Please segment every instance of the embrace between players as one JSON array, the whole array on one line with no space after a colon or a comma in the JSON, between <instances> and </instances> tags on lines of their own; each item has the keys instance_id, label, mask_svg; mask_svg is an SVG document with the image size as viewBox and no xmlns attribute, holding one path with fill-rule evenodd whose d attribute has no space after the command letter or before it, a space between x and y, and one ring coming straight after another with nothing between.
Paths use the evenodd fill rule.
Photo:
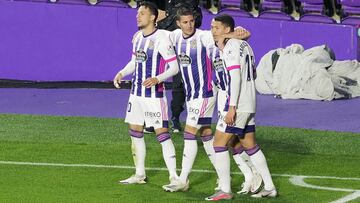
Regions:
<instances>
[{"instance_id":1,"label":"embrace between players","mask_svg":"<svg viewBox=\"0 0 360 203\"><path fill-rule=\"evenodd\" d=\"M129 134L131 138L134 162L136 170L134 175L118 182L122 184L146 184L145 162L146 150L143 134L144 123L148 126L153 126L158 140L162 147L163 157L169 173L169 184L163 185L163 189L168 192L187 191L189 187L189 176L198 150L196 136L199 132L205 150L217 173L218 181L213 195L204 199L212 201L227 199L232 199L230 169L230 156L227 148L232 148L233 157L240 170L244 174L245 180L237 194L249 194L253 197L274 197L278 195L272 180L265 157L255 140L255 114L256 102L254 54L249 44L245 41L251 34L241 27L235 28L234 19L228 15L218 15L211 21L211 31L204 31L195 28L195 22L192 9L184 7L178 9L176 23L180 29L171 32L155 28L155 23L158 15L158 11L155 5L145 1L140 6L137 13L137 24L140 31L135 34L133 41L132 57L130 61L114 78L114 85L119 89L122 78L127 75L132 74L132 85L125 122L129 124ZM184 132L184 144L181 174L176 173L176 162L175 149L168 130L168 107L164 89L164 81L170 77L178 73L180 70L185 89L187 112L187 117ZM210 126L215 105L217 101L218 120L214 137ZM265 186L261 190L262 182Z\"/></svg>"}]
</instances>

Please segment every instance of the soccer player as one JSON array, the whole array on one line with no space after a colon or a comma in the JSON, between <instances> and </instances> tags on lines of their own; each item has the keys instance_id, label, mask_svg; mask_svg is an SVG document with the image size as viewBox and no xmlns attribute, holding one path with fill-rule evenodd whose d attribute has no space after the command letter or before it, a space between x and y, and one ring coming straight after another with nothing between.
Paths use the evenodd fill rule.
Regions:
<instances>
[{"instance_id":1,"label":"soccer player","mask_svg":"<svg viewBox=\"0 0 360 203\"><path fill-rule=\"evenodd\" d=\"M186 122L184 134L184 147L182 165L182 169L179 180L173 184L167 185L163 187L166 192L183 191L187 190L189 186L188 179L195 158L197 153L197 148L196 135L199 130L206 153L214 166L213 135L210 127L212 114L214 110L215 98L212 81L212 66L211 61L208 57L207 52L207 47L214 44L211 33L212 32L195 29L195 25L194 15L192 9L185 7L180 7L177 12L177 25L181 28L170 33L170 35L175 47L180 65L180 70L185 87L185 92L187 100L187 111L188 116ZM236 35L228 35L233 37L244 38L249 37L249 33L245 32L241 29Z\"/></svg>"},{"instance_id":2,"label":"soccer player","mask_svg":"<svg viewBox=\"0 0 360 203\"><path fill-rule=\"evenodd\" d=\"M220 54L226 69L227 70L223 70L227 83L226 82L227 95L223 99L225 102L225 111L227 112L223 120L219 119L217 127L221 127L225 128L225 134L216 132L215 135L214 145L216 161L215 162L220 185L220 190L205 199L213 201L232 198L230 183L230 160L228 152L227 144L233 135L238 136L242 145L249 156L251 161L256 169L260 174L264 182L264 189L251 197L275 197L277 192L272 180L266 161L265 157L260 148L256 143L255 136L255 119L256 93L254 80L256 76L254 61L254 55L250 46L246 41L234 39L224 39L218 38L221 34L230 32L234 30L234 19L228 15L221 15L214 18L212 22L212 31L215 42L221 51Z\"/></svg>"},{"instance_id":3,"label":"soccer player","mask_svg":"<svg viewBox=\"0 0 360 203\"><path fill-rule=\"evenodd\" d=\"M227 93L226 89L228 81L224 66L223 60L220 56L220 51L217 46L213 42L208 48L208 54L209 58L212 62L215 78L215 85L218 89L217 93L217 97L218 119L222 121L217 123L216 131L217 137L222 136L227 136L221 134L225 134L226 124L222 123L227 112L224 110L226 101ZM239 138L233 136L227 145L232 148L233 158L244 176L245 180L241 187L241 190L236 193L241 194L256 193L261 187L262 183L262 179L260 175L255 168L249 159L249 156L245 152L244 148L241 144ZM238 40L242 38L246 40L251 34L243 28L236 28L235 31L235 36L243 36L241 37L237 37ZM234 38L234 35L229 35L226 37ZM221 185L217 185L219 186L214 190L219 190Z\"/></svg>"},{"instance_id":4,"label":"soccer player","mask_svg":"<svg viewBox=\"0 0 360 203\"><path fill-rule=\"evenodd\" d=\"M184 84L187 110L187 117L184 132L184 144L182 164L182 169L178 180L171 184L163 186L164 190L172 192L177 191L186 191L189 186L189 182L188 177L191 171L198 149L196 137L197 131L201 135L201 139L205 150L210 160L214 165L214 159L213 138L212 131L210 126L215 104L215 100L212 79L212 69L206 56L206 47L204 44L204 36L202 31L195 28L195 21L192 9L186 7L178 8L177 15L177 24L180 28L170 33L178 58L182 79Z\"/></svg>"},{"instance_id":5,"label":"soccer player","mask_svg":"<svg viewBox=\"0 0 360 203\"><path fill-rule=\"evenodd\" d=\"M132 85L125 122L129 124L129 133L131 138L134 157L136 170L135 174L127 179L118 182L122 184L142 184L146 183L145 165L145 159L146 151L143 132L144 121L147 126L153 126L157 136L157 140L161 143L164 160L169 171L169 177L170 181L177 179L175 152L174 146L168 131L168 123L167 102L164 91L164 86L163 81L177 73L179 68L174 50L168 35L165 31L156 29L155 24L158 13L156 6L149 2L144 2L139 8L136 16L138 25L140 32L136 33L133 42L132 59L122 70L118 72L114 79L114 85L118 88L123 77L132 73Z\"/></svg>"}]
</instances>

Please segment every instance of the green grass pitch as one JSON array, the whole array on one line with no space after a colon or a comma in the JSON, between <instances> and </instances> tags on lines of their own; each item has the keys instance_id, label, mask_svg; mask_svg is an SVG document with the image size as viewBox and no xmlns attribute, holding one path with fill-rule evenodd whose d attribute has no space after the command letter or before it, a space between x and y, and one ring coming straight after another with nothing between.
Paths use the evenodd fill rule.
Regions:
<instances>
[{"instance_id":1,"label":"green grass pitch","mask_svg":"<svg viewBox=\"0 0 360 203\"><path fill-rule=\"evenodd\" d=\"M147 148L146 167L153 168L147 171L148 183L144 185L120 185L116 182L133 174L134 170L125 166L133 166L127 125L121 119L77 117L19 115L10 115L0 114L0 202L162 202L202 202L205 197L212 194L215 186L216 176L211 165L203 150L201 141L199 144L199 151L193 169L207 171L195 171L190 176L190 188L188 192L172 193L167 193L162 190L161 186L168 183L168 172L163 170L156 170L156 168L165 168L161 153L161 147L153 134L144 135ZM289 179L291 175L319 176L323 178L307 178L306 183L317 186L343 189L360 190L360 134L258 126L257 131L257 140L267 158L268 164L279 193L279 197L272 199L265 199L259 200L246 196L235 195L233 200L228 202L330 202L345 197L353 192L309 188L293 185ZM172 138L176 147L178 169L181 165L181 156L183 148L183 141L182 134L173 134ZM237 192L243 180L243 176L238 174L232 174L232 191ZM355 179L348 180L327 178L323 176L336 177L350 177ZM238 169L232 159L232 171L238 173ZM35 163L65 164L66 165L33 165ZM359 197L349 202L360 202ZM20 166L19 162L28 162ZM81 164L76 166L67 164ZM11 164L7 161L17 162Z\"/></svg>"}]
</instances>

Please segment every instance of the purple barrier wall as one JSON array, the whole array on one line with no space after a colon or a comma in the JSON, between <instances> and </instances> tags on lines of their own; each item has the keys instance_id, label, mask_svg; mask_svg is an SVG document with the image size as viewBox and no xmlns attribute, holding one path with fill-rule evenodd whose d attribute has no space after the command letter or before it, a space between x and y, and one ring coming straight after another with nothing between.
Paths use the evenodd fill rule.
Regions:
<instances>
[{"instance_id":1,"label":"purple barrier wall","mask_svg":"<svg viewBox=\"0 0 360 203\"><path fill-rule=\"evenodd\" d=\"M131 56L131 42L132 36L137 29L136 24L136 10L132 9L78 5L22 2L0 1L0 78L35 80L111 80L120 67L124 67Z\"/></svg>"},{"instance_id":2,"label":"purple barrier wall","mask_svg":"<svg viewBox=\"0 0 360 203\"><path fill-rule=\"evenodd\" d=\"M131 41L133 33L137 30L135 17L136 10L130 9L110 7L41 3L19 2L0 0L0 79L47 80L47 81L78 80L92 81L97 80L111 80L116 72L126 64L131 56ZM360 59L358 55L358 43L357 28L351 26L295 22L236 17L236 23L250 30L252 34L250 41L258 60L269 50L290 45L292 43L301 43L306 48L322 44L327 44L334 49L338 59ZM211 19L215 16L204 14L203 28L209 30Z\"/></svg>"},{"instance_id":3,"label":"purple barrier wall","mask_svg":"<svg viewBox=\"0 0 360 203\"><path fill-rule=\"evenodd\" d=\"M294 21L285 21L255 18L250 18L234 17L236 24L246 28L251 31L252 35L249 41L255 53L258 62L262 56L270 50L282 47L284 48L294 43L297 43L303 45L305 49L324 44L326 44L334 50L336 54L337 60L356 59L360 59L358 51L360 49L358 41L357 28L348 25L330 24L311 23ZM214 15L204 15L203 27L206 28L210 27L210 22Z\"/></svg>"}]
</instances>

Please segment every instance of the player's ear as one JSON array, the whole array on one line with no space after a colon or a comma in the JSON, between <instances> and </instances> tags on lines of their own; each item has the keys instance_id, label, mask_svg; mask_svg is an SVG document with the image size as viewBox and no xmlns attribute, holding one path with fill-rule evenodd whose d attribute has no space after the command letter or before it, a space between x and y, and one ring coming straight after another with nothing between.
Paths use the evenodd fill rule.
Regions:
<instances>
[{"instance_id":1,"label":"player's ear","mask_svg":"<svg viewBox=\"0 0 360 203\"><path fill-rule=\"evenodd\" d=\"M155 20L155 15L151 15L150 17L151 21L154 21L152 22L156 23Z\"/></svg>"},{"instance_id":2,"label":"player's ear","mask_svg":"<svg viewBox=\"0 0 360 203\"><path fill-rule=\"evenodd\" d=\"M178 20L176 20L176 23L179 28L180 28L180 21Z\"/></svg>"},{"instance_id":3,"label":"player's ear","mask_svg":"<svg viewBox=\"0 0 360 203\"><path fill-rule=\"evenodd\" d=\"M231 28L228 26L225 27L226 33L230 33L231 32Z\"/></svg>"}]
</instances>

